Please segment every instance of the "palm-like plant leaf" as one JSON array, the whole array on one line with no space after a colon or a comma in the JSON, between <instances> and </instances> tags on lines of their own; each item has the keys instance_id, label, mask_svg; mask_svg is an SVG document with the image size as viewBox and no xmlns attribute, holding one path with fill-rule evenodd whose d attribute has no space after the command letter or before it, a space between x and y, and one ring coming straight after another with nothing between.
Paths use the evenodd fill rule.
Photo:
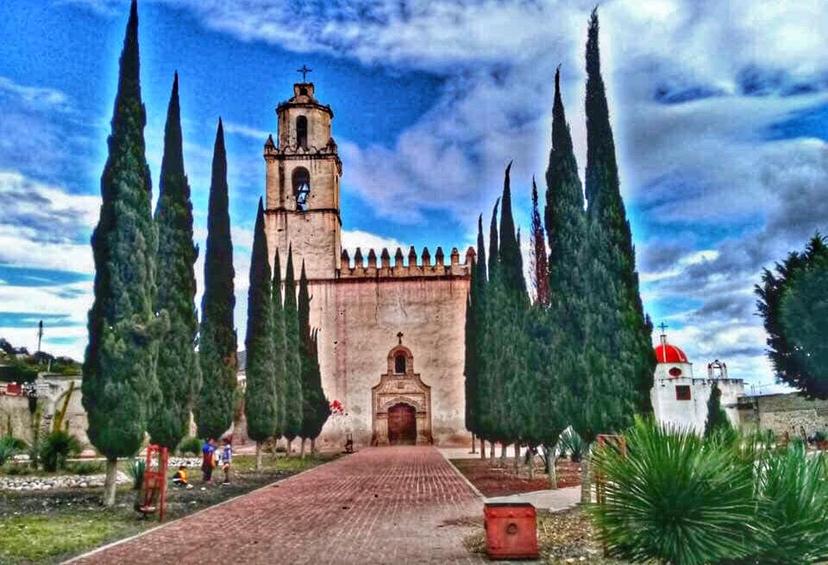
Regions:
<instances>
[{"instance_id":1,"label":"palm-like plant leaf","mask_svg":"<svg viewBox=\"0 0 828 565\"><path fill-rule=\"evenodd\" d=\"M747 555L748 540L757 540L764 535L752 519L757 509L753 500L752 465L735 456L733 445L726 442L706 442L691 432L666 429L639 419L627 435L627 453L623 454L615 447L607 446L595 452L596 471L606 480L606 503L591 508L600 536L613 555L635 561L655 560L684 565L697 564L742 558Z\"/></svg>"}]
</instances>

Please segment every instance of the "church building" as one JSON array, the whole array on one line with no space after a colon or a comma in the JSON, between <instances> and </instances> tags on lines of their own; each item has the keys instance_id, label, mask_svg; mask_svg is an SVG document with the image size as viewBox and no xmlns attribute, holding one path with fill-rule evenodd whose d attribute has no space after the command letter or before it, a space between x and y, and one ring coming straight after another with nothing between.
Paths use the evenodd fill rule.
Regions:
<instances>
[{"instance_id":1,"label":"church building","mask_svg":"<svg viewBox=\"0 0 828 565\"><path fill-rule=\"evenodd\" d=\"M468 444L471 439L464 422L464 323L470 272L474 251L471 247L462 255L453 247L447 257L441 246L433 250L369 249L344 250L341 243L340 182L343 167L332 133L333 110L317 100L313 82L295 83L292 98L277 105L277 137L269 136L264 146L266 177L266 229L270 258L278 248L284 275L288 251L291 247L297 277L304 261L311 298L310 326L318 329L319 357L323 386L327 399L342 407L328 421L317 443L321 446L340 446L350 434L356 445L421 444Z\"/></svg>"}]
</instances>

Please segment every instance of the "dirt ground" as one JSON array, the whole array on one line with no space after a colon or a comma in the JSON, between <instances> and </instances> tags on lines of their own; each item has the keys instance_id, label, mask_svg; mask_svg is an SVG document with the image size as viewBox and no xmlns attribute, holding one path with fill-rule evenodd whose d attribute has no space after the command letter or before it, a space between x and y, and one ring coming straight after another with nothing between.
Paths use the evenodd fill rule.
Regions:
<instances>
[{"instance_id":1,"label":"dirt ground","mask_svg":"<svg viewBox=\"0 0 828 565\"><path fill-rule=\"evenodd\" d=\"M540 462L536 460L535 477L530 480L526 466L521 466L517 475L512 458L502 461L496 457L493 466L489 460L475 459L453 459L452 462L461 472L484 496L491 497L508 495L547 489L549 488L549 480ZM558 488L576 486L580 485L580 464L571 462L567 460L559 460L556 466L557 476L557 484Z\"/></svg>"}]
</instances>

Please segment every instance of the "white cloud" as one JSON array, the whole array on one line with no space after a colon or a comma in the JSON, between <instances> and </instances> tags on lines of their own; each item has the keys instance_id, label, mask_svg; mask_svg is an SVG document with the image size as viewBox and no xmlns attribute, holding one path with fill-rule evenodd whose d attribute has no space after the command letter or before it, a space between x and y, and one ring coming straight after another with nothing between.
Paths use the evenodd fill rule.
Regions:
<instances>
[{"instance_id":1,"label":"white cloud","mask_svg":"<svg viewBox=\"0 0 828 565\"><path fill-rule=\"evenodd\" d=\"M56 89L46 87L30 86L19 84L8 78L0 76L0 92L5 92L15 96L27 103L36 106L49 106L60 107L65 106L68 102L68 98L65 93Z\"/></svg>"},{"instance_id":2,"label":"white cloud","mask_svg":"<svg viewBox=\"0 0 828 565\"><path fill-rule=\"evenodd\" d=\"M224 131L229 134L239 135L245 137L264 143L270 133L266 131L228 121L223 121Z\"/></svg>"}]
</instances>

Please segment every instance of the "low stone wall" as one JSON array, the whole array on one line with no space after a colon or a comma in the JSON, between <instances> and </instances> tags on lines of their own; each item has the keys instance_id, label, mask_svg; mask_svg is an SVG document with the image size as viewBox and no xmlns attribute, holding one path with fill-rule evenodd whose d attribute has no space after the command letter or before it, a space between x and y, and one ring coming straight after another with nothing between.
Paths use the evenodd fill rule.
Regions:
<instances>
[{"instance_id":1,"label":"low stone wall","mask_svg":"<svg viewBox=\"0 0 828 565\"><path fill-rule=\"evenodd\" d=\"M803 430L808 437L816 431L828 431L828 401L822 400L810 400L797 393L789 393L739 398L738 406L740 418L743 428L750 430L769 430L780 437L787 433L790 437L800 436Z\"/></svg>"},{"instance_id":2,"label":"low stone wall","mask_svg":"<svg viewBox=\"0 0 828 565\"><path fill-rule=\"evenodd\" d=\"M104 473L94 475L70 475L48 476L0 476L0 490L29 491L76 488L82 488L103 487L105 478ZM125 473L119 471L116 480L118 484L126 484L132 481Z\"/></svg>"}]
</instances>

